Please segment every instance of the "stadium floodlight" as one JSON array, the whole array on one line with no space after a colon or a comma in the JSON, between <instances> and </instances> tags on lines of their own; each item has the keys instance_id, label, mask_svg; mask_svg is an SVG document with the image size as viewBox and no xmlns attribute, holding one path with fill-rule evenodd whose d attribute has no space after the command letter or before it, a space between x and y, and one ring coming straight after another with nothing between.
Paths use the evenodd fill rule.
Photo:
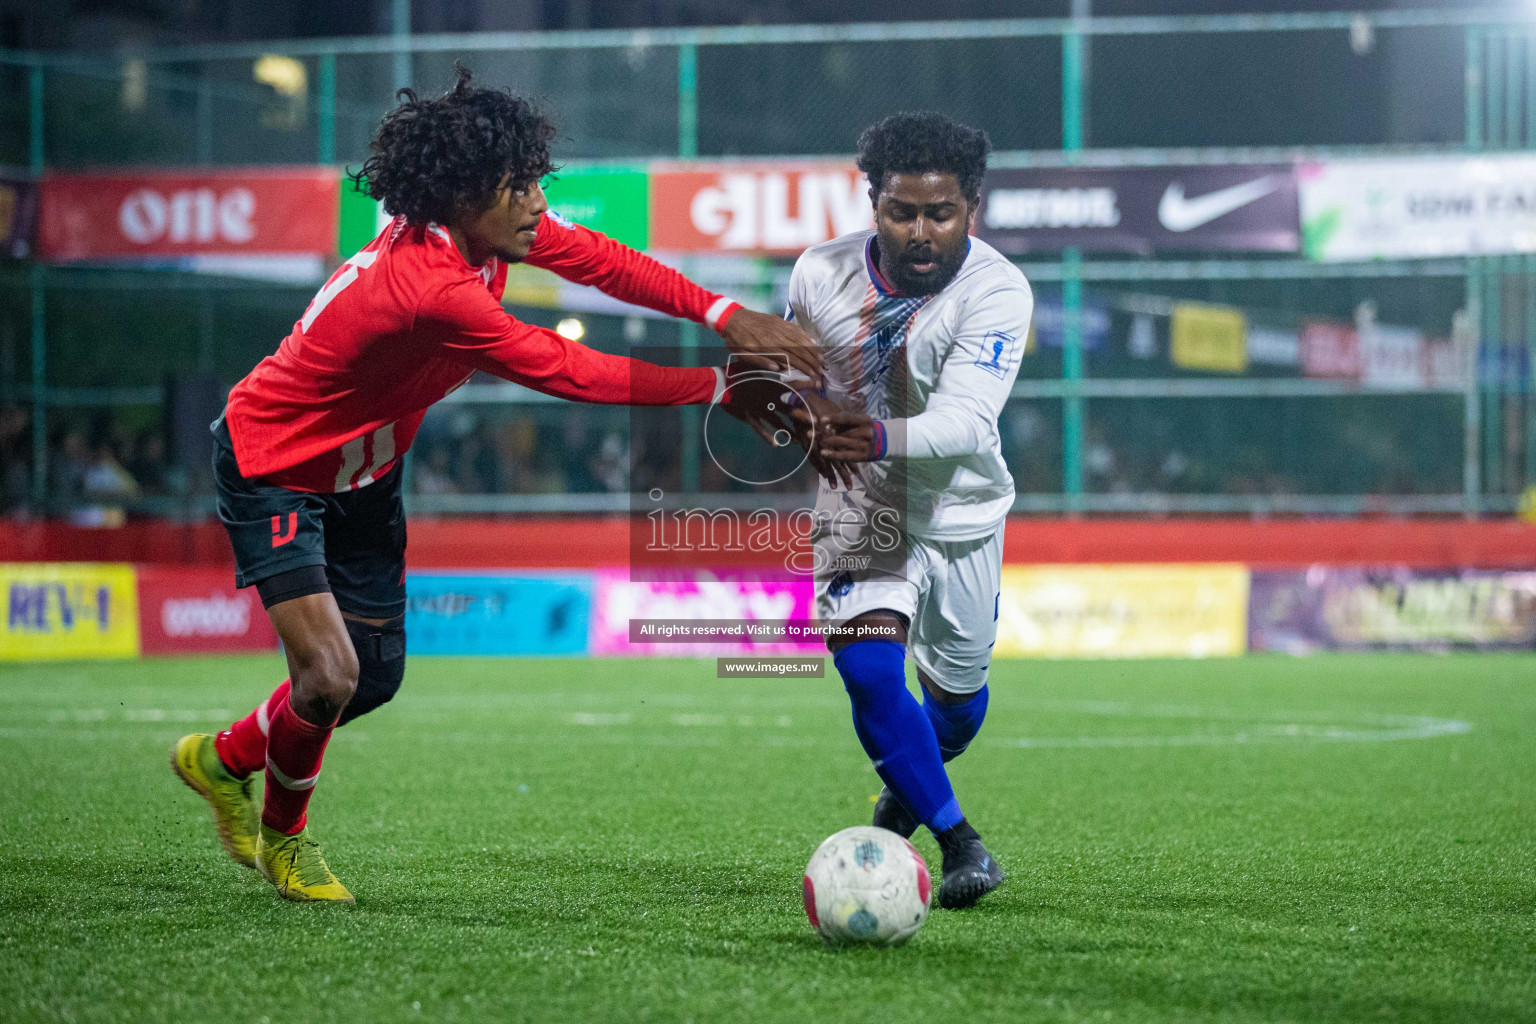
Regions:
<instances>
[{"instance_id":1,"label":"stadium floodlight","mask_svg":"<svg viewBox=\"0 0 1536 1024\"><path fill-rule=\"evenodd\" d=\"M280 95L291 98L301 97L306 93L308 81L308 73L303 63L291 57L280 55L268 54L257 59L253 66L253 77L255 81L270 86Z\"/></svg>"},{"instance_id":2,"label":"stadium floodlight","mask_svg":"<svg viewBox=\"0 0 1536 1024\"><path fill-rule=\"evenodd\" d=\"M581 320L574 317L570 317L560 320L556 327L556 332L566 339L574 341L580 340L585 335L585 327Z\"/></svg>"}]
</instances>

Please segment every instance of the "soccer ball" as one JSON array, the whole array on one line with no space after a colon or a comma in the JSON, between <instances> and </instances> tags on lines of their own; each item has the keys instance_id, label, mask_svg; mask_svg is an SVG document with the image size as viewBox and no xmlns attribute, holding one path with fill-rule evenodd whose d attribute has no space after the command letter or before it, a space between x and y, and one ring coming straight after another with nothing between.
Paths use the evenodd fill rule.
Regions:
<instances>
[{"instance_id":1,"label":"soccer ball","mask_svg":"<svg viewBox=\"0 0 1536 1024\"><path fill-rule=\"evenodd\" d=\"M926 863L909 841L893 832L873 826L855 826L837 832L820 845L806 866L803 883L804 908L811 924L832 945L860 943L893 946L903 943L921 927L928 913L932 884Z\"/></svg>"}]
</instances>

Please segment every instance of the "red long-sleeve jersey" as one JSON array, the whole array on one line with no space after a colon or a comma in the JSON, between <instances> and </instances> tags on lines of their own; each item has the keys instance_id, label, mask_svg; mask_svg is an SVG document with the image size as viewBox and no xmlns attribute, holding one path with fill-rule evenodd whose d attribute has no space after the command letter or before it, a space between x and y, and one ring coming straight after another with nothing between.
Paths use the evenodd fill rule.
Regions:
<instances>
[{"instance_id":1,"label":"red long-sleeve jersey","mask_svg":"<svg viewBox=\"0 0 1536 1024\"><path fill-rule=\"evenodd\" d=\"M515 320L500 305L508 268L495 258L481 268L467 263L444 228L436 225L412 226L400 217L331 276L274 354L264 359L230 393L225 414L238 464L244 476L300 491L330 493L362 487L383 474L409 448L428 408L481 370L548 394L582 402L646 405L680 405L710 402L723 389L724 373L714 368L675 368L599 353L553 332ZM526 262L633 303L719 328L740 307L634 250L554 214L545 214Z\"/></svg>"}]
</instances>

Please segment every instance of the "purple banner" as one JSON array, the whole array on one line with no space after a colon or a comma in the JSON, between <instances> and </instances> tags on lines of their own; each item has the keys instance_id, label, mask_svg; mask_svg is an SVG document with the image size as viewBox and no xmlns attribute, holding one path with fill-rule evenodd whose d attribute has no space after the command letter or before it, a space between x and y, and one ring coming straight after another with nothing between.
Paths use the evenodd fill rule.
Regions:
<instances>
[{"instance_id":1,"label":"purple banner","mask_svg":"<svg viewBox=\"0 0 1536 1024\"><path fill-rule=\"evenodd\" d=\"M25 258L30 254L37 221L37 189L33 182L21 172L14 172L0 168L0 254L19 259Z\"/></svg>"},{"instance_id":2,"label":"purple banner","mask_svg":"<svg viewBox=\"0 0 1536 1024\"><path fill-rule=\"evenodd\" d=\"M1536 647L1536 572L1451 571L1431 572L1402 568L1370 569L1316 566L1304 572L1253 571L1250 594L1249 649L1300 654L1323 650L1358 651L1385 650L1445 651L1450 650L1530 650Z\"/></svg>"},{"instance_id":3,"label":"purple banner","mask_svg":"<svg viewBox=\"0 0 1536 1024\"><path fill-rule=\"evenodd\" d=\"M1291 165L1222 165L1115 168L1047 168L994 170L986 176L976 234L1009 255L1057 251L1073 245L1085 251L1148 254L1159 251L1298 251L1300 240L1296 175Z\"/></svg>"}]
</instances>

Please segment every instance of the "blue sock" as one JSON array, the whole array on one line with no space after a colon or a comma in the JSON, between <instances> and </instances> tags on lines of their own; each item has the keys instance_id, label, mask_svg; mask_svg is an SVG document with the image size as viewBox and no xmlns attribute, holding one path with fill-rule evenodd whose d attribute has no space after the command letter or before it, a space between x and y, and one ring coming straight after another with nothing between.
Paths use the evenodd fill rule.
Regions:
<instances>
[{"instance_id":1,"label":"blue sock","mask_svg":"<svg viewBox=\"0 0 1536 1024\"><path fill-rule=\"evenodd\" d=\"M988 687L984 686L967 701L960 704L940 704L924 691L923 707L936 735L943 761L947 763L963 753L982 725L988 705L989 695Z\"/></svg>"},{"instance_id":2,"label":"blue sock","mask_svg":"<svg viewBox=\"0 0 1536 1024\"><path fill-rule=\"evenodd\" d=\"M854 725L857 735L883 781L915 817L937 834L958 824L963 817L944 768L934 730L905 684L904 645L884 640L863 640L848 644L834 655L834 662L842 676L851 699Z\"/></svg>"}]
</instances>

